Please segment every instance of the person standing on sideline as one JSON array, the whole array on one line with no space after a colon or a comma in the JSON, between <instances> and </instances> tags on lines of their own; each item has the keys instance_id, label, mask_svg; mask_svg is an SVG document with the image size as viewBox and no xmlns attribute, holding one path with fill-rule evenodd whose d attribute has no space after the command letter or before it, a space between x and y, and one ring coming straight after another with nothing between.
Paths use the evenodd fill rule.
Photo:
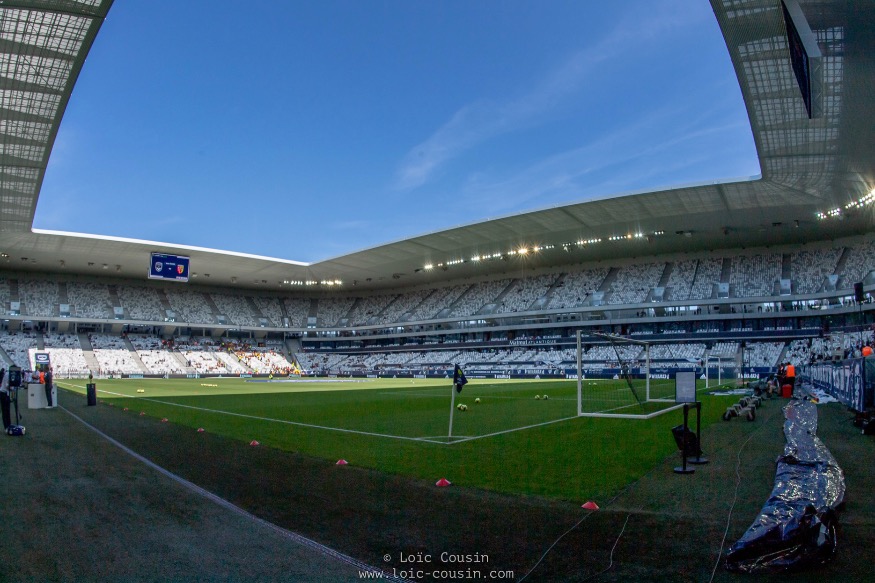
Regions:
<instances>
[{"instance_id":1,"label":"person standing on sideline","mask_svg":"<svg viewBox=\"0 0 875 583\"><path fill-rule=\"evenodd\" d=\"M10 404L11 404L8 374L5 368L0 368L0 408L2 408L2 418L4 429L4 431L10 427L11 423L11 413Z\"/></svg>"},{"instance_id":2,"label":"person standing on sideline","mask_svg":"<svg viewBox=\"0 0 875 583\"><path fill-rule=\"evenodd\" d=\"M45 382L45 391L46 397L47 407L53 407L52 399L53 377L52 371L52 367L49 367L45 374L44 380Z\"/></svg>"}]
</instances>

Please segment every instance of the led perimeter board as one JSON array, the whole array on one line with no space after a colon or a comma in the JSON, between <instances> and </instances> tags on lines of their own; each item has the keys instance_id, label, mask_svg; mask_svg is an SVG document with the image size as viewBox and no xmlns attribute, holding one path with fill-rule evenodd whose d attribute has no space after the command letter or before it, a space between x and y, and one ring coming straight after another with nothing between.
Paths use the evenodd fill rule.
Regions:
<instances>
[{"instance_id":1,"label":"led perimeter board","mask_svg":"<svg viewBox=\"0 0 875 583\"><path fill-rule=\"evenodd\" d=\"M152 252L148 279L172 280L170 281L188 282L189 278L189 257Z\"/></svg>"}]
</instances>

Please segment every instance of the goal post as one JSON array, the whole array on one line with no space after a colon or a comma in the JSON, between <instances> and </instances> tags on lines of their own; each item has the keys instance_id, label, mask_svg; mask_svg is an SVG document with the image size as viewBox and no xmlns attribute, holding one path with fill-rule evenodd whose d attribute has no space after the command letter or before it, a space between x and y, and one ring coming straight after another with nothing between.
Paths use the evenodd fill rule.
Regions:
<instances>
[{"instance_id":1,"label":"goal post","mask_svg":"<svg viewBox=\"0 0 875 583\"><path fill-rule=\"evenodd\" d=\"M579 416L647 418L675 408L675 378L663 378L655 379L651 373L651 343L618 335L576 330L577 358L577 403ZM596 339L585 346L583 340L584 335ZM613 371L606 376L604 371Z\"/></svg>"},{"instance_id":2,"label":"goal post","mask_svg":"<svg viewBox=\"0 0 875 583\"><path fill-rule=\"evenodd\" d=\"M709 356L705 360L703 375L705 382L705 388L710 389L719 387L734 386L738 383L738 363L736 357L719 356Z\"/></svg>"}]
</instances>

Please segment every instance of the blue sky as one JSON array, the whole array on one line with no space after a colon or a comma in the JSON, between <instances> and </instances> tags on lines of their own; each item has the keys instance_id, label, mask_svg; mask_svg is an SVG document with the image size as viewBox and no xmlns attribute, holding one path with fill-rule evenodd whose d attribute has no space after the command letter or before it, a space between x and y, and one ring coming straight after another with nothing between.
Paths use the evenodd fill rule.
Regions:
<instances>
[{"instance_id":1,"label":"blue sky","mask_svg":"<svg viewBox=\"0 0 875 583\"><path fill-rule=\"evenodd\" d=\"M760 172L741 94L718 26L707 0L619 0L615 2L483 0L411 1L342 0L294 1L119 0L109 12L76 85L56 141L37 208L34 227L168 242L312 262L429 232L511 214L637 190L756 175Z\"/></svg>"}]
</instances>

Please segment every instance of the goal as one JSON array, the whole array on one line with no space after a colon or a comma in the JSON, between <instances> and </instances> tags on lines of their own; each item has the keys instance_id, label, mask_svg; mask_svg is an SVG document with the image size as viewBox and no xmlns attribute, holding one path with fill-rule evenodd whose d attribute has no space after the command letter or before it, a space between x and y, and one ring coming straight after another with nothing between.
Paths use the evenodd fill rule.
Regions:
<instances>
[{"instance_id":1,"label":"goal","mask_svg":"<svg viewBox=\"0 0 875 583\"><path fill-rule=\"evenodd\" d=\"M741 384L741 380L738 373L740 367L737 357L717 356L708 356L705 360L704 370L700 379L704 380L706 389L724 388L729 387L733 388Z\"/></svg>"},{"instance_id":2,"label":"goal","mask_svg":"<svg viewBox=\"0 0 875 583\"><path fill-rule=\"evenodd\" d=\"M578 330L576 334L577 346L577 395L579 416L619 417L624 418L648 418L678 408L675 399L675 378L656 378L651 374L650 343L622 336L586 331L587 343L583 342L584 332ZM667 377L670 375L655 375L659 377Z\"/></svg>"}]
</instances>

